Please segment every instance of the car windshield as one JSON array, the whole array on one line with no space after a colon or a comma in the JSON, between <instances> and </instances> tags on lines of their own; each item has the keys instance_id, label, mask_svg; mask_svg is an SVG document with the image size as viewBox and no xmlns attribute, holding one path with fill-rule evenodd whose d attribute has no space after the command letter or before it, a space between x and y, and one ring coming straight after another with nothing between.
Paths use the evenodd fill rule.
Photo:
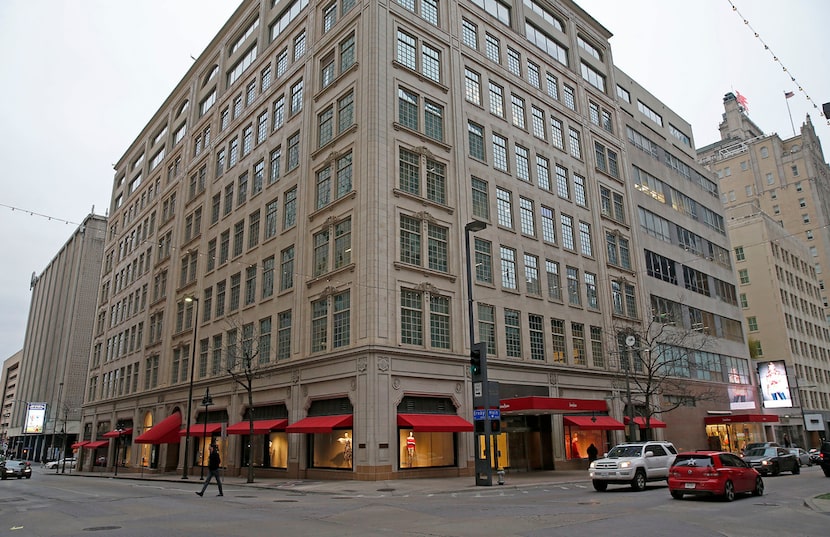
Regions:
<instances>
[{"instance_id":1,"label":"car windshield","mask_svg":"<svg viewBox=\"0 0 830 537\"><path fill-rule=\"evenodd\" d=\"M748 451L746 455L749 456L759 456L774 457L777 453L776 448L755 448Z\"/></svg>"},{"instance_id":2,"label":"car windshield","mask_svg":"<svg viewBox=\"0 0 830 537\"><path fill-rule=\"evenodd\" d=\"M640 457L643 447L644 446L634 445L630 445L626 446L617 446L612 449L608 454L608 458L636 457Z\"/></svg>"},{"instance_id":3,"label":"car windshield","mask_svg":"<svg viewBox=\"0 0 830 537\"><path fill-rule=\"evenodd\" d=\"M680 455L675 459L674 466L688 466L692 467L707 466L712 466L713 464L711 457L706 455Z\"/></svg>"}]
</instances>

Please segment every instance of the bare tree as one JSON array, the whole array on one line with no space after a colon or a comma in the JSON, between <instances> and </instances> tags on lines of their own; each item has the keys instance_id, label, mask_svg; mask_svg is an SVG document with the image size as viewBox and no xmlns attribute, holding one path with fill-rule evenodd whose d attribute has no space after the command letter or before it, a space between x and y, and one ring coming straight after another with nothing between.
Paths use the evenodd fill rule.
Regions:
<instances>
[{"instance_id":1,"label":"bare tree","mask_svg":"<svg viewBox=\"0 0 830 537\"><path fill-rule=\"evenodd\" d=\"M228 321L231 326L227 333L226 360L226 370L235 382L244 389L247 395L247 419L249 423L249 439L247 448L247 483L254 483L254 460L253 453L254 423L253 386L254 380L258 377L263 366L267 364L270 358L269 353L270 345L262 340L255 327L254 323L243 323L236 318Z\"/></svg>"},{"instance_id":2,"label":"bare tree","mask_svg":"<svg viewBox=\"0 0 830 537\"><path fill-rule=\"evenodd\" d=\"M639 417L643 419L645 439L651 439L651 420L655 414L669 412L691 402L716 399L722 393L713 384L704 382L689 382L701 370L719 374L721 365L715 354L705 352L711 340L708 334L710 327L694 326L690 329L678 326L671 319L652 315L650 320L643 325L620 325L613 328L613 344L619 357L620 378L625 380L630 395L626 415L630 418ZM700 378L708 377L705 372Z\"/></svg>"}]
</instances>

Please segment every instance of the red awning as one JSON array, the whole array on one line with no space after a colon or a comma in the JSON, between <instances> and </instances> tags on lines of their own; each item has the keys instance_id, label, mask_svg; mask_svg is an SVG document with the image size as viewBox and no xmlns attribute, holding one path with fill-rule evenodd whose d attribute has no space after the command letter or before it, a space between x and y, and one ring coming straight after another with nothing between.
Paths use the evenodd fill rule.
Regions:
<instances>
[{"instance_id":1,"label":"red awning","mask_svg":"<svg viewBox=\"0 0 830 537\"><path fill-rule=\"evenodd\" d=\"M397 419L398 426L405 427L410 427L416 432L472 432L474 428L473 424L456 415L438 414L398 414Z\"/></svg>"},{"instance_id":2,"label":"red awning","mask_svg":"<svg viewBox=\"0 0 830 537\"><path fill-rule=\"evenodd\" d=\"M531 415L544 414L598 412L602 413L607 412L608 408L605 400L558 398L534 396L500 400L500 408L502 413Z\"/></svg>"},{"instance_id":3,"label":"red awning","mask_svg":"<svg viewBox=\"0 0 830 537\"><path fill-rule=\"evenodd\" d=\"M308 417L300 420L286 427L286 432L291 433L325 433L337 428L347 428L352 426L353 422L353 415L339 415Z\"/></svg>"},{"instance_id":4,"label":"red awning","mask_svg":"<svg viewBox=\"0 0 830 537\"><path fill-rule=\"evenodd\" d=\"M190 436L195 437L212 436L221 433L222 423L209 423L205 424L195 424L190 427ZM178 435L182 437L187 435L186 429L181 429Z\"/></svg>"},{"instance_id":5,"label":"red awning","mask_svg":"<svg viewBox=\"0 0 830 537\"><path fill-rule=\"evenodd\" d=\"M624 424L608 416L563 416L563 422L565 426L574 426L582 429L591 430L625 430Z\"/></svg>"},{"instance_id":6,"label":"red awning","mask_svg":"<svg viewBox=\"0 0 830 537\"><path fill-rule=\"evenodd\" d=\"M707 425L718 424L755 422L760 423L775 423L779 422L779 416L772 414L737 414L733 415L709 416L704 418L704 423Z\"/></svg>"},{"instance_id":7,"label":"red awning","mask_svg":"<svg viewBox=\"0 0 830 537\"><path fill-rule=\"evenodd\" d=\"M668 424L656 418L652 417L649 420L649 426L651 429L662 428L666 428ZM637 415L634 419L635 424L641 429L645 429L646 427L645 418ZM629 417L626 416L624 419L624 423L628 425L630 421Z\"/></svg>"},{"instance_id":8,"label":"red awning","mask_svg":"<svg viewBox=\"0 0 830 537\"><path fill-rule=\"evenodd\" d=\"M134 443L160 444L179 443L179 436L178 432L181 424L181 414L177 412L169 416L134 439Z\"/></svg>"},{"instance_id":9,"label":"red awning","mask_svg":"<svg viewBox=\"0 0 830 537\"><path fill-rule=\"evenodd\" d=\"M285 429L289 420L285 419L275 419L271 420L254 420L253 424L254 426L254 435L258 435L267 434L273 431L281 431ZM226 430L227 434L244 435L250 434L250 425L248 420L244 420L230 426Z\"/></svg>"},{"instance_id":10,"label":"red awning","mask_svg":"<svg viewBox=\"0 0 830 537\"><path fill-rule=\"evenodd\" d=\"M110 431L102 435L105 438L117 438L120 436L128 436L132 434L134 428L127 428L122 430L120 434L117 430Z\"/></svg>"},{"instance_id":11,"label":"red awning","mask_svg":"<svg viewBox=\"0 0 830 537\"><path fill-rule=\"evenodd\" d=\"M83 449L97 449L109 445L109 440L102 440L98 441L93 441L88 443L83 446L82 445Z\"/></svg>"},{"instance_id":12,"label":"red awning","mask_svg":"<svg viewBox=\"0 0 830 537\"><path fill-rule=\"evenodd\" d=\"M84 446L90 442L88 441L80 441L76 442L71 445L71 449L78 449Z\"/></svg>"}]
</instances>

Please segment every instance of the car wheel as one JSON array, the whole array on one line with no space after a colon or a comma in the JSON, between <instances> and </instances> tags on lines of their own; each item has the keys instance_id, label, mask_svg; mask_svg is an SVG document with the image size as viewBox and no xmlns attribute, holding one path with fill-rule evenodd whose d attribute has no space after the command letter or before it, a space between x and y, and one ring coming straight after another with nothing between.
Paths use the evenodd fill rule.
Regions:
<instances>
[{"instance_id":1,"label":"car wheel","mask_svg":"<svg viewBox=\"0 0 830 537\"><path fill-rule=\"evenodd\" d=\"M641 469L637 470L633 479L631 483L631 488L636 491L643 491L646 487L646 477L645 472Z\"/></svg>"},{"instance_id":2,"label":"car wheel","mask_svg":"<svg viewBox=\"0 0 830 537\"><path fill-rule=\"evenodd\" d=\"M683 499L683 495L684 496L682 492L675 490L673 490L670 492L672 497L679 500Z\"/></svg>"},{"instance_id":3,"label":"car wheel","mask_svg":"<svg viewBox=\"0 0 830 537\"><path fill-rule=\"evenodd\" d=\"M755 486L752 492L753 497L754 496L762 496L764 492L764 484L762 479L759 475L756 479L756 481Z\"/></svg>"},{"instance_id":4,"label":"car wheel","mask_svg":"<svg viewBox=\"0 0 830 537\"><path fill-rule=\"evenodd\" d=\"M732 502L735 498L735 492L733 483L730 481L726 481L724 488L724 492L723 496L724 500L728 502Z\"/></svg>"},{"instance_id":5,"label":"car wheel","mask_svg":"<svg viewBox=\"0 0 830 537\"><path fill-rule=\"evenodd\" d=\"M604 481L594 480L593 481L592 483L595 490L598 491L602 492L607 490L608 483Z\"/></svg>"},{"instance_id":6,"label":"car wheel","mask_svg":"<svg viewBox=\"0 0 830 537\"><path fill-rule=\"evenodd\" d=\"M28 476L27 474L26 479L30 479L31 478L31 474L29 475Z\"/></svg>"},{"instance_id":7,"label":"car wheel","mask_svg":"<svg viewBox=\"0 0 830 537\"><path fill-rule=\"evenodd\" d=\"M799 475L800 473L800 466L797 462L793 465L792 474L795 475Z\"/></svg>"}]
</instances>

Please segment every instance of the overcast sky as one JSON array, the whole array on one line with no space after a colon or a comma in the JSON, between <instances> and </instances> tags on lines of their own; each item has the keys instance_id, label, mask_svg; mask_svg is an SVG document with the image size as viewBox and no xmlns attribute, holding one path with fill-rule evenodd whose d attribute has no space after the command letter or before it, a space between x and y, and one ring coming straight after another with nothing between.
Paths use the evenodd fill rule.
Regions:
<instances>
[{"instance_id":1,"label":"overcast sky","mask_svg":"<svg viewBox=\"0 0 830 537\"><path fill-rule=\"evenodd\" d=\"M28 287L32 273L40 274L90 211L103 215L109 203L114 164L192 64L191 56L198 56L239 4L233 0L144 0L137 2L106 0L0 0L0 50L6 51L0 94L0 160L2 167L0 199L0 252L0 361L22 348L31 295ZM692 124L697 147L717 141L724 93L738 90L749 100L749 116L766 132L793 135L783 91L797 92L789 103L797 130L809 112L826 151L830 146L830 126L782 69L784 65L818 106L830 100L830 74L826 58L829 48L830 3L825 0L733 0L734 4L780 60L778 64L733 10L729 0L584 0L577 2L615 35L611 40L613 57L617 65Z\"/></svg>"}]
</instances>

